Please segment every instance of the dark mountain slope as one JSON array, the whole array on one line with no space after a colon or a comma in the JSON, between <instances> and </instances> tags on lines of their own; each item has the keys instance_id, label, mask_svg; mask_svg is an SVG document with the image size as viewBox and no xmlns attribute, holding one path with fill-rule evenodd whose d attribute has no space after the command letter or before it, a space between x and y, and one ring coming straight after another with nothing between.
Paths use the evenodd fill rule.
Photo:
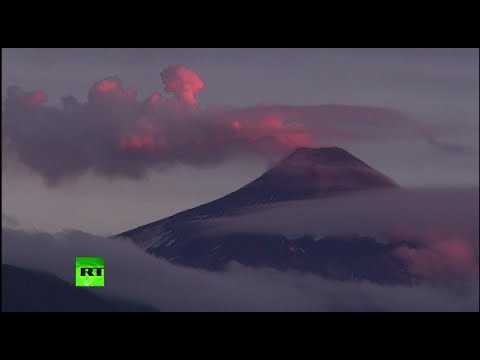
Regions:
<instances>
[{"instance_id":1,"label":"dark mountain slope","mask_svg":"<svg viewBox=\"0 0 480 360\"><path fill-rule=\"evenodd\" d=\"M392 256L392 246L379 243L372 239L357 237L339 239L338 237L328 236L319 241L308 235L297 239L289 239L273 230L272 234L254 233L246 229L242 233L232 232L219 235L204 235L202 229L204 220L224 216L231 216L258 210L260 205L282 202L295 206L295 202L288 201L332 197L352 192L388 188L394 189L398 186L387 177L342 149L334 147L317 149L303 148L298 149L274 167L255 180L240 189L212 202L179 213L164 219L123 233L118 236L128 237L148 252L178 264L212 270L223 270L230 261L235 261L248 266L266 266L282 270L293 269L304 272L309 272L336 279L366 279L381 283L409 283L413 279L405 272L405 267Z\"/></svg>"},{"instance_id":2,"label":"dark mountain slope","mask_svg":"<svg viewBox=\"0 0 480 360\"><path fill-rule=\"evenodd\" d=\"M15 266L2 264L2 311L9 312L105 312L156 311L153 307L126 303L102 298L82 288L70 284L50 274L21 268Z\"/></svg>"},{"instance_id":3,"label":"dark mountain slope","mask_svg":"<svg viewBox=\"0 0 480 360\"><path fill-rule=\"evenodd\" d=\"M173 225L182 222L235 214L257 205L292 200L299 200L337 195L352 191L385 188L393 188L397 186L392 180L369 166L346 151L337 147L327 148L299 148L273 168L268 171L255 180L241 188L221 198L163 219L125 232L118 235L130 238L144 247L152 246L156 243L151 240L161 233L168 236L168 231L173 230ZM149 244L141 244L145 239Z\"/></svg>"}]
</instances>

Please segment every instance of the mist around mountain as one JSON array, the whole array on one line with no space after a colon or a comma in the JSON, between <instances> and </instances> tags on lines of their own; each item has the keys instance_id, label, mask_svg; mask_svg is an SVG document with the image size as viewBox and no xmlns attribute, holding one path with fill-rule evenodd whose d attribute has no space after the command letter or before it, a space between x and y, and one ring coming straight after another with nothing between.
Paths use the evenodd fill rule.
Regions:
<instances>
[{"instance_id":1,"label":"mist around mountain","mask_svg":"<svg viewBox=\"0 0 480 360\"><path fill-rule=\"evenodd\" d=\"M398 187L392 180L355 157L343 149L336 147L329 147L325 148L299 148L262 175L243 187L221 198L152 223L124 232L118 235L134 238L140 233L169 221L179 220L181 221L238 214L242 211L250 211L259 205L284 201L334 196L360 190L394 188Z\"/></svg>"},{"instance_id":2,"label":"mist around mountain","mask_svg":"<svg viewBox=\"0 0 480 360\"><path fill-rule=\"evenodd\" d=\"M2 311L9 312L134 312L157 311L152 306L140 305L135 304L118 300L104 298L94 294L80 287L77 287L47 272L30 270L6 264L2 264Z\"/></svg>"},{"instance_id":3,"label":"mist around mountain","mask_svg":"<svg viewBox=\"0 0 480 360\"><path fill-rule=\"evenodd\" d=\"M22 268L49 273L68 283L74 279L74 258L80 254L94 254L105 259L105 288L84 288L88 292L111 300L116 299L122 303L147 304L163 312L182 311L396 311L479 311L478 278L468 278L454 285L423 282L414 286L402 285L376 284L368 281L336 280L293 270L279 271L272 268L245 266L233 261L222 271L206 271L202 269L177 265L164 259L152 256L130 241L123 239L104 238L76 231L69 231L53 234L18 229L2 228L2 248L3 262ZM40 294L32 293L32 300ZM55 297L55 293L51 291L50 296Z\"/></svg>"},{"instance_id":4,"label":"mist around mountain","mask_svg":"<svg viewBox=\"0 0 480 360\"><path fill-rule=\"evenodd\" d=\"M247 266L268 267L283 271L294 270L318 275L337 280L365 280L387 284L414 284L421 280L418 274L411 272L405 259L396 255L400 248L415 249L418 245L409 238L394 242L380 241L377 233L363 233L345 224L349 231L327 231L329 226L322 219L330 214L315 215L316 206L322 207L323 202L333 203L333 209L337 200L343 203L356 194L363 194L364 206L368 207L369 197L378 198L378 193L399 193L403 191L395 182L341 148L330 147L326 148L299 148L260 177L236 191L219 199L150 224L145 225L118 235L130 239L148 252L177 264L214 271L223 271L232 260ZM240 226L232 227L220 226L221 231L216 231L215 224L219 223L224 225L236 217L244 219L250 215L259 214L255 226L262 222L266 210L276 206L282 206L291 210L289 216L269 216L269 223L260 232L246 220ZM324 223L326 230L317 229L313 232L307 231L309 223L300 227L291 220L299 216L309 219L310 224ZM302 208L302 201L316 201L316 205L311 209ZM340 223L337 215L336 224Z\"/></svg>"},{"instance_id":5,"label":"mist around mountain","mask_svg":"<svg viewBox=\"0 0 480 360\"><path fill-rule=\"evenodd\" d=\"M7 279L2 283L10 304L23 304L23 309L62 311L66 306L58 300L74 298L70 311L105 309L100 311L125 311L124 304L140 304L138 310L157 309L164 311L478 311L478 189L402 189L391 180L340 148L311 150L300 149L253 182L222 198L110 238L104 238L77 231L65 231L54 234L22 229L18 223L2 227L2 261L17 268L7 269ZM101 289L85 288L83 292L71 287L73 258L89 254L105 258L106 286ZM32 304L32 299L44 296L48 303Z\"/></svg>"}]
</instances>

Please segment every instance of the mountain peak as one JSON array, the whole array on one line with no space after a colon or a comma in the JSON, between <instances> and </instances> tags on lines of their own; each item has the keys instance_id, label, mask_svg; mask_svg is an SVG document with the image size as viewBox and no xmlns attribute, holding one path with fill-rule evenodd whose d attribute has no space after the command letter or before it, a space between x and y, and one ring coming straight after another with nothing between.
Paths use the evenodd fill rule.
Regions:
<instances>
[{"instance_id":1,"label":"mountain peak","mask_svg":"<svg viewBox=\"0 0 480 360\"><path fill-rule=\"evenodd\" d=\"M288 157L283 160L283 164L310 162L315 164L333 166L342 166L349 165L368 166L345 150L339 147L323 147L317 148L299 147L292 152Z\"/></svg>"},{"instance_id":2,"label":"mountain peak","mask_svg":"<svg viewBox=\"0 0 480 360\"><path fill-rule=\"evenodd\" d=\"M299 147L294 150L292 154L297 153L309 153L328 152L340 152L347 153L347 151L342 148L336 146L333 146L329 147Z\"/></svg>"},{"instance_id":3,"label":"mountain peak","mask_svg":"<svg viewBox=\"0 0 480 360\"><path fill-rule=\"evenodd\" d=\"M312 148L302 147L295 150L277 165L246 187L262 187L263 191L276 193L275 198L294 199L331 195L341 192L355 190L360 190L398 186L389 178L357 158L344 149L337 147L328 147Z\"/></svg>"}]
</instances>

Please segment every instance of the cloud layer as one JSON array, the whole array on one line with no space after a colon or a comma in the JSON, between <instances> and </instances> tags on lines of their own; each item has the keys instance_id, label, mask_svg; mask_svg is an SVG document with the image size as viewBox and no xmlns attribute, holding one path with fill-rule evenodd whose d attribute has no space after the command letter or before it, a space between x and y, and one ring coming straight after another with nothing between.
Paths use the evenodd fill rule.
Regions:
<instances>
[{"instance_id":1,"label":"cloud layer","mask_svg":"<svg viewBox=\"0 0 480 360\"><path fill-rule=\"evenodd\" d=\"M303 275L293 272L279 272L267 269L253 269L234 264L224 273L212 273L175 266L163 260L152 257L128 241L102 238L79 232L72 231L55 234L25 232L17 229L2 228L2 239L3 263L34 269L49 271L69 282L74 282L74 260L76 256L105 256L105 278L106 284L105 288L88 289L104 296L112 296L151 304L163 311L478 311L478 282L472 282L459 289L453 289L435 286L381 286L365 282L358 283L330 281L315 276Z\"/></svg>"},{"instance_id":2,"label":"cloud layer","mask_svg":"<svg viewBox=\"0 0 480 360\"><path fill-rule=\"evenodd\" d=\"M374 237L380 241L398 243L408 241L415 246L399 245L395 251L395 255L406 262L411 272L431 281L452 283L466 279L478 279L479 256L478 219L479 215L478 188L440 189L403 189L368 191L331 198L301 201L293 201L257 207L241 216L221 218L202 222L205 234L216 234L241 232L247 229L252 232L271 233L279 233L291 238L307 235L314 235L320 242L322 237L336 235L340 237L355 234Z\"/></svg>"},{"instance_id":3,"label":"cloud layer","mask_svg":"<svg viewBox=\"0 0 480 360\"><path fill-rule=\"evenodd\" d=\"M8 87L2 122L7 148L17 155L18 159L43 177L49 185L55 185L66 179L78 176L90 170L102 176L140 178L150 170L159 170L177 163L199 166L215 164L246 153L252 153L272 159L300 146L317 146L331 143L338 139L368 139L411 134L411 123L399 112L382 108L336 105L303 106L265 105L243 108L236 108L224 105L201 107L196 96L206 85L195 70L182 66L171 66L162 71L161 76L166 94L172 94L165 97L159 92L155 92L145 99L138 99L137 90L125 86L118 77L107 77L95 83L88 92L87 100L83 102L71 96L62 97L60 106L48 105L48 95L43 91L27 91L15 86Z\"/></svg>"}]
</instances>

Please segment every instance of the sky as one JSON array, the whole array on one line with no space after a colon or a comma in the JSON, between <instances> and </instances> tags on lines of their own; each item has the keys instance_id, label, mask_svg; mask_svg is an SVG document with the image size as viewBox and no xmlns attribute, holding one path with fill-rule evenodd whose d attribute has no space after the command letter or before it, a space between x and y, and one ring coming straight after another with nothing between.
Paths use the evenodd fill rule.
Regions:
<instances>
[{"instance_id":1,"label":"sky","mask_svg":"<svg viewBox=\"0 0 480 360\"><path fill-rule=\"evenodd\" d=\"M237 189L262 174L272 163L292 150L295 144L314 146L340 146L405 187L449 187L478 186L479 76L478 49L2 49L2 127L11 136L9 141L2 135L2 213L27 227L50 231L72 228L99 235L115 234L215 199ZM130 133L130 120L141 110L148 125L159 127L178 151L165 150L161 157L151 154L153 145L160 146L157 132L153 139ZM112 160L107 156L113 135L104 129L111 129L120 140L121 154ZM205 150L190 145L201 135L214 144ZM249 140L270 135L273 140L265 146ZM162 105L149 112L157 92L161 93ZM20 150L20 157L11 149L12 138ZM224 143L216 143L211 134L219 135ZM68 103L61 101L66 95L76 98ZM136 101L127 88L136 89ZM271 118L277 113L287 119ZM82 156L93 149L93 155Z\"/></svg>"}]
</instances>

